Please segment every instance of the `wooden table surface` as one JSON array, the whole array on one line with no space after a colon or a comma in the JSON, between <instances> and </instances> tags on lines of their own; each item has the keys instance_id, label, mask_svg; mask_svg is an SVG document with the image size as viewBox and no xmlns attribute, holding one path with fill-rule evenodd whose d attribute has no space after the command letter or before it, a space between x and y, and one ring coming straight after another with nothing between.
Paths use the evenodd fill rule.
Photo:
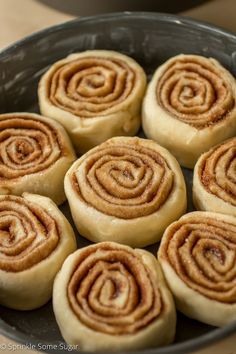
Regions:
<instances>
[{"instance_id":1,"label":"wooden table surface","mask_svg":"<svg viewBox=\"0 0 236 354\"><path fill-rule=\"evenodd\" d=\"M31 33L39 30L74 18L74 16L57 11L35 0L0 0L0 49L1 49L26 36ZM189 16L197 19L206 21L236 32L236 0L212 0L200 6L182 13L180 14ZM20 354L35 354L35 351L30 350L0 335L0 352L7 354L13 353ZM230 339L226 345L224 342L218 344L213 348L198 352L195 354L236 354L236 336ZM232 351L231 347L235 344L235 351Z\"/></svg>"}]
</instances>

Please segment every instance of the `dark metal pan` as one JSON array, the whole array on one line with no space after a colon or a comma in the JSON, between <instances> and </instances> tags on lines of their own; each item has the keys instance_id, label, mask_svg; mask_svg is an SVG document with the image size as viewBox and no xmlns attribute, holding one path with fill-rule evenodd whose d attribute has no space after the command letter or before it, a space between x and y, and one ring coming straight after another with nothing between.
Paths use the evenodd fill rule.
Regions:
<instances>
[{"instance_id":1,"label":"dark metal pan","mask_svg":"<svg viewBox=\"0 0 236 354\"><path fill-rule=\"evenodd\" d=\"M37 86L39 78L49 65L73 52L82 51L88 49L110 49L122 52L135 58L144 68L150 77L156 67L170 57L180 53L192 53L215 57L236 76L236 35L215 27L178 16L155 13L134 13L126 12L78 19L67 23L52 27L32 35L3 50L0 54L0 112L25 111L33 111L38 112L37 97ZM63 341L54 318L51 303L35 311L23 312L11 310L0 306L0 333L28 346L28 348L53 352L67 353L72 352ZM236 322L219 329L208 326L178 314L178 323L175 343L167 347L143 351L146 354L176 354L185 353L205 354L216 353L225 354L232 353L236 347ZM189 210L192 210L191 197L191 190L192 172L184 170L189 192ZM77 234L79 247L86 246L89 242ZM67 204L63 204L62 209L72 223ZM158 245L147 248L156 253Z\"/></svg>"}]
</instances>

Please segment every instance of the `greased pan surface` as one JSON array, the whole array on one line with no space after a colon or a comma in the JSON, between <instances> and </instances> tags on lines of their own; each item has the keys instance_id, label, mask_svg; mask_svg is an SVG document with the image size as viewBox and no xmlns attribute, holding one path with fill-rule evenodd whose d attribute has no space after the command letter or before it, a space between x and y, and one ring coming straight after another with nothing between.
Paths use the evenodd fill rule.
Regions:
<instances>
[{"instance_id":1,"label":"greased pan surface","mask_svg":"<svg viewBox=\"0 0 236 354\"><path fill-rule=\"evenodd\" d=\"M83 18L52 27L37 33L22 40L4 50L0 54L0 112L29 111L38 112L37 95L37 86L40 77L51 64L73 52L82 51L89 49L107 49L119 51L132 57L140 63L150 77L156 67L172 56L182 53L193 53L216 58L236 77L236 35L206 24L177 16L156 13L131 13L127 12ZM23 312L11 310L0 306L0 333L28 346L33 349L62 353L75 352L66 346L60 334L54 318L51 303L35 311ZM230 336L236 332L236 322L220 329L216 329L212 327L190 319L178 313L178 319L176 339L175 343L167 347L143 351L143 353L158 354L169 354L192 353L201 348L207 349L213 343L217 343ZM185 179L188 187L189 197L188 209L193 210L191 199L192 172L184 169ZM77 242L79 248L90 243L77 233ZM73 226L67 202L61 208ZM157 244L147 248L156 254L158 246ZM143 136L142 131L139 136Z\"/></svg>"}]
</instances>

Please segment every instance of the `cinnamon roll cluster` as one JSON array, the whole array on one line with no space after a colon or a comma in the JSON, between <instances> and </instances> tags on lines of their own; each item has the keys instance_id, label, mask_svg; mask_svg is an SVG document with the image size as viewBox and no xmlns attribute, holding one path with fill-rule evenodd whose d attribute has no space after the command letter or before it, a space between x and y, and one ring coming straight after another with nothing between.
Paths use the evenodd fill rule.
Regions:
<instances>
[{"instance_id":1,"label":"cinnamon roll cluster","mask_svg":"<svg viewBox=\"0 0 236 354\"><path fill-rule=\"evenodd\" d=\"M46 303L53 293L53 310L62 335L68 344L77 345L84 351L130 350L165 345L174 341L176 322L175 299L177 308L187 316L214 326L222 326L236 318L236 142L236 83L231 74L214 59L193 55L179 55L170 59L156 70L146 91L146 75L138 63L131 58L113 51L94 50L73 54L53 64L41 78L38 91L40 111L44 116L31 113L12 113L0 115L0 304L19 310L34 309ZM77 250L75 236L71 226L57 206L67 198L75 227L83 237L98 243ZM196 208L203 211L186 214L187 199L185 182L178 160L183 167L194 168L193 199ZM147 251L130 248L147 246L160 241L158 259ZM145 135L153 140L129 137L136 134L140 126L141 114ZM83 154L77 160L71 142L79 154Z\"/></svg>"}]
</instances>

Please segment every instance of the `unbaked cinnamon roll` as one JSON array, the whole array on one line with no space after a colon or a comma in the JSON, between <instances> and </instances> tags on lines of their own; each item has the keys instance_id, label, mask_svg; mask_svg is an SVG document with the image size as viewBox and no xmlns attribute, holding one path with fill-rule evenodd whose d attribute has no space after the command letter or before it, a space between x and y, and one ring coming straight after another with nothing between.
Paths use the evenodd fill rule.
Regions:
<instances>
[{"instance_id":1,"label":"unbaked cinnamon roll","mask_svg":"<svg viewBox=\"0 0 236 354\"><path fill-rule=\"evenodd\" d=\"M200 210L206 210L229 214L236 216L236 176L235 172L236 168L236 138L232 138L208 151L200 157L194 169L193 188L193 198L196 208Z\"/></svg>"},{"instance_id":2,"label":"unbaked cinnamon roll","mask_svg":"<svg viewBox=\"0 0 236 354\"><path fill-rule=\"evenodd\" d=\"M76 149L80 153L84 153L93 147L114 136L120 136L135 135L139 128L140 124L140 109L142 100L146 86L146 76L142 68L131 58L117 52L101 50L93 50L69 55L68 57L53 64L40 80L38 92L40 109L43 114L52 118L60 122L66 129L69 134Z\"/></svg>"},{"instance_id":3,"label":"unbaked cinnamon roll","mask_svg":"<svg viewBox=\"0 0 236 354\"><path fill-rule=\"evenodd\" d=\"M31 310L43 305L51 298L54 278L60 268L66 257L76 249L76 243L73 231L69 223L54 203L47 197L26 193L21 197L9 195L0 196L0 304L18 310Z\"/></svg>"},{"instance_id":4,"label":"unbaked cinnamon roll","mask_svg":"<svg viewBox=\"0 0 236 354\"><path fill-rule=\"evenodd\" d=\"M217 213L205 212L193 212L183 216L167 228L162 239L158 254L158 258L163 270L165 277L176 300L177 308L186 315L205 323L215 326L222 326L236 319L236 269L235 265L236 259L236 218L232 216Z\"/></svg>"},{"instance_id":5,"label":"unbaked cinnamon roll","mask_svg":"<svg viewBox=\"0 0 236 354\"><path fill-rule=\"evenodd\" d=\"M236 82L232 75L214 59L195 55L184 55L182 54L170 59L157 69L149 85L143 104L143 113L142 115L144 131L148 137L153 139L171 151L183 167L193 168L199 156L213 146L236 134Z\"/></svg>"},{"instance_id":6,"label":"unbaked cinnamon roll","mask_svg":"<svg viewBox=\"0 0 236 354\"><path fill-rule=\"evenodd\" d=\"M75 224L80 234L92 241L114 241L136 247L142 247L157 242L161 237L165 228L185 212L186 206L186 192L184 179L180 167L175 159L168 151L152 141L135 137L117 137L109 140L85 154L72 165L65 177L65 190Z\"/></svg>"},{"instance_id":7,"label":"unbaked cinnamon roll","mask_svg":"<svg viewBox=\"0 0 236 354\"><path fill-rule=\"evenodd\" d=\"M63 127L58 123L48 118L32 113L11 113L0 115L0 194L7 194L22 195L22 193L27 192L43 195L53 199L55 203L60 204L65 201L65 196L63 183L65 174L76 157L67 134Z\"/></svg>"},{"instance_id":8,"label":"unbaked cinnamon roll","mask_svg":"<svg viewBox=\"0 0 236 354\"><path fill-rule=\"evenodd\" d=\"M53 305L55 316L63 337L68 344L79 346L80 350L97 351L112 351L138 349L167 344L173 341L175 332L176 316L174 302L165 282L159 264L153 255L146 251L132 248L111 242L104 242L78 250L67 258L56 278L53 289Z\"/></svg>"}]
</instances>

